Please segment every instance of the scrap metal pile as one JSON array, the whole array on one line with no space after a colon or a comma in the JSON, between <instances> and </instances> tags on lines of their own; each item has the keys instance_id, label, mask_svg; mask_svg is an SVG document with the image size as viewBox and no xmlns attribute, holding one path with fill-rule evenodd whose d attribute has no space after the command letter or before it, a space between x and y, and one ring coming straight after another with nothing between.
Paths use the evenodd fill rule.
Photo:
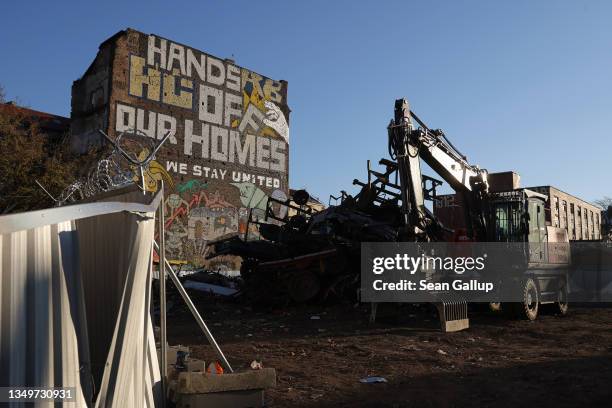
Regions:
<instances>
[{"instance_id":1,"label":"scrap metal pile","mask_svg":"<svg viewBox=\"0 0 612 408\"><path fill-rule=\"evenodd\" d=\"M368 181L353 180L353 184L361 187L359 193L352 197L343 191L336 204L316 213L305 206L309 196L305 190L297 190L292 199L298 206L272 199L268 203L264 222L249 221L255 224L262 240L249 240L248 233L242 237L237 236L216 242L209 258L224 255L237 255L243 259L241 270L245 293L255 302L272 303L293 302L320 301L335 297L357 300L360 275L360 251L362 242L392 242L405 240L405 227L401 205L401 190L398 181L398 166L396 162L384 158L378 163L385 169L381 172L373 171L368 160ZM423 189L426 199L435 199L435 188L442 182L426 176L423 181ZM297 213L291 217L277 218L271 206L280 204L293 208ZM441 236L442 226L434 221L427 225L431 236Z\"/></svg>"}]
</instances>

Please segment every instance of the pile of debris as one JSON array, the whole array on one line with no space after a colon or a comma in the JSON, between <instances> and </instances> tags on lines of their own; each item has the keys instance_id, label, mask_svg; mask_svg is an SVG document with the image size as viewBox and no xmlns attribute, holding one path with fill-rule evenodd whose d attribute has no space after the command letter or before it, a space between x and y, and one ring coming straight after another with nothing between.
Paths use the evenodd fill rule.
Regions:
<instances>
[{"instance_id":1,"label":"pile of debris","mask_svg":"<svg viewBox=\"0 0 612 408\"><path fill-rule=\"evenodd\" d=\"M426 149L435 149L435 153L444 156L446 165L451 161L455 167L461 167L470 178L469 186L462 184L466 180L451 180L468 190L476 187L484 173L476 166L470 165L445 137L442 131L430 129L409 110L407 101L402 99L395 102L395 117L387 128L389 159L380 159L381 171L372 170L368 160L366 181L353 180L353 184L362 188L354 197L342 191L340 197L334 197L339 203L317 212L306 207L310 195L302 189L293 193L293 203L289 200L283 202L270 198L267 203L264 223L254 221L263 240L248 240L248 229L244 237L236 237L215 242L208 259L221 255L236 255L242 258L241 274L245 283L245 291L255 301L276 302L280 300L302 302L316 299L323 300L333 296L358 300L359 295L361 244L367 242L439 241L444 239L444 232L448 232L424 204L425 200L435 201L436 189L443 182L421 174L418 149L424 142ZM271 209L275 204L289 207L293 216L277 217ZM422 126L417 130L413 129L412 119Z\"/></svg>"},{"instance_id":2,"label":"pile of debris","mask_svg":"<svg viewBox=\"0 0 612 408\"><path fill-rule=\"evenodd\" d=\"M392 181L393 176L397 177L397 164L384 158L379 162L386 169L382 172L372 171L368 162L368 181L364 182L354 179L353 184L362 187L358 195L352 196L343 191L338 204L317 212L303 208L310 195L304 190L297 190L292 198L300 207L293 207L295 215L281 219L277 218L272 210L272 204L291 206L290 202L281 202L271 198L268 203L264 222L255 222L262 240L250 240L247 234L215 242L208 259L223 255L236 255L242 257L241 275L244 281L244 292L253 302L277 304L292 301L301 303L313 300L322 301L331 298L358 299L360 276L360 251L362 242L386 242L401 241L404 226L400 204L400 188L397 180ZM435 187L441 183L432 178L431 196L435 196ZM432 234L443 227L431 222Z\"/></svg>"}]
</instances>

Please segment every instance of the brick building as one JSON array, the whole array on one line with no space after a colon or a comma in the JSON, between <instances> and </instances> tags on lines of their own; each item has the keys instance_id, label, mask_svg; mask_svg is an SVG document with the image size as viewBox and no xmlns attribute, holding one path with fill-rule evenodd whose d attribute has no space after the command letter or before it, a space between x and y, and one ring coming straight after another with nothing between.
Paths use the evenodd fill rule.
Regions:
<instances>
[{"instance_id":1,"label":"brick building","mask_svg":"<svg viewBox=\"0 0 612 408\"><path fill-rule=\"evenodd\" d=\"M545 195L548 199L545 206L546 225L567 229L570 241L585 240L601 240L602 221L601 209L594 205L551 186L538 186L525 188ZM466 229L465 219L461 195L456 194L438 195L438 199L434 204L434 213L446 227L453 229ZM520 176L513 172L505 172L501 173L491 173L488 178L491 192L509 191L520 188Z\"/></svg>"},{"instance_id":2,"label":"brick building","mask_svg":"<svg viewBox=\"0 0 612 408\"><path fill-rule=\"evenodd\" d=\"M601 209L598 207L585 201L551 186L538 186L536 187L527 187L531 190L538 192L547 196L548 200L545 208L546 220L549 225L566 229L570 240L597 240L601 239Z\"/></svg>"},{"instance_id":3,"label":"brick building","mask_svg":"<svg viewBox=\"0 0 612 408\"><path fill-rule=\"evenodd\" d=\"M123 134L133 153L144 157L152 143L170 133L170 138L159 152L145 179L147 189L156 189L157 180L164 180L166 188L166 246L169 258L215 268L222 265L209 265L204 260L208 241L244 232L250 208L256 213L264 209L267 196L286 200L288 193L289 136L289 108L287 104L287 82L269 78L237 65L231 59L221 59L159 36L128 29L119 32L101 44L94 60L81 78L73 83L72 106L71 145L76 150L85 153L90 146L101 143L99 128L113 138ZM238 267L231 261L220 259L228 269Z\"/></svg>"},{"instance_id":4,"label":"brick building","mask_svg":"<svg viewBox=\"0 0 612 408\"><path fill-rule=\"evenodd\" d=\"M292 206L299 207L303 210L309 210L313 212L319 212L325 209L327 207L318 198L310 195L306 203L306 204L301 206L293 201L294 194L296 190L292 189L290 191L291 199L290 203ZM297 214L297 210L293 209L294 208L289 208L288 212L288 216L291 217Z\"/></svg>"},{"instance_id":5,"label":"brick building","mask_svg":"<svg viewBox=\"0 0 612 408\"><path fill-rule=\"evenodd\" d=\"M36 125L39 131L48 136L51 143L61 143L64 137L68 135L70 130L70 119L68 118L53 114L39 111L17 105L13 102L8 102L4 103L0 103L0 114L15 117L20 119L25 126Z\"/></svg>"}]
</instances>

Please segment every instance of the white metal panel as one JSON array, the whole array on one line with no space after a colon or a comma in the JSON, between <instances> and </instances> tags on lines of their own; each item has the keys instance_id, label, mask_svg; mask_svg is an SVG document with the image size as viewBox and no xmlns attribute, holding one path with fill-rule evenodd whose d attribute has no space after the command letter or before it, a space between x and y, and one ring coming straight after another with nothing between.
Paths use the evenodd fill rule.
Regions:
<instances>
[{"instance_id":1,"label":"white metal panel","mask_svg":"<svg viewBox=\"0 0 612 408\"><path fill-rule=\"evenodd\" d=\"M95 223L88 237L94 237L98 241L108 241L114 238L117 245L131 248L123 257L118 253L112 253L103 261L84 269L85 275L101 277L104 273L106 280L115 280L105 288L121 287L121 297L118 302L118 310L117 315L95 311L90 315L104 326L108 320L114 324L114 330L108 352L96 407L137 406L147 406L159 397L150 385L159 382L159 366L156 360L150 311L151 285L151 264L153 237L155 225L153 213L145 215L141 214L127 213L125 219L111 218L105 223ZM108 299L108 309L114 311L113 296L109 296L100 289L99 296L104 299ZM108 269L113 265L126 263L118 275ZM113 231L122 230L121 237L114 236ZM79 220L77 225L87 224L89 220ZM96 250L97 246L87 245L91 249ZM90 256L86 252L82 256ZM153 378L148 378L152 372Z\"/></svg>"},{"instance_id":2,"label":"white metal panel","mask_svg":"<svg viewBox=\"0 0 612 408\"><path fill-rule=\"evenodd\" d=\"M79 348L69 298L79 298L79 293L69 293L72 289L67 287L63 266L59 233L69 233L73 229L69 221L0 235L0 319L1 323L0 342L0 386L59 386L76 388L76 404L70 403L65 406L87 407L82 390L80 376ZM14 403L10 406L25 406L25 403ZM50 403L38 405L54 406Z\"/></svg>"},{"instance_id":3,"label":"white metal panel","mask_svg":"<svg viewBox=\"0 0 612 408\"><path fill-rule=\"evenodd\" d=\"M19 386L76 387L78 403L58 404L54 406L85 407L92 397L90 346L87 330L88 313L82 276L87 275L82 257L91 257L99 262L109 254L95 233L103 230L106 243L118 242L118 246L110 245L118 262L107 264L108 269L100 271L103 282L105 272L114 277L108 288L117 291L118 309L127 311L113 316L114 342L119 344L107 358L114 363L106 384L115 391L109 394L103 390L98 395L98 401L115 401L104 406L128 405L133 406L155 406L159 404L159 369L149 310L151 272L150 268L154 221L148 221L160 202L161 196L135 194L134 189L105 196L102 201L0 217L0 386ZM91 218L99 231L79 230L75 220ZM105 296L104 291L94 292L88 296ZM113 373L122 373L117 378Z\"/></svg>"}]
</instances>

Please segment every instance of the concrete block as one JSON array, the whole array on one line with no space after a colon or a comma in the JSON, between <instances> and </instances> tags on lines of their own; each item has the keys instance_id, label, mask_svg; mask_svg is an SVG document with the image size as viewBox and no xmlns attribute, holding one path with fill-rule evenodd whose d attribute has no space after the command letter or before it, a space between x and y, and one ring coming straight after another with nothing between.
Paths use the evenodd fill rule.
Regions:
<instances>
[{"instance_id":1,"label":"concrete block","mask_svg":"<svg viewBox=\"0 0 612 408\"><path fill-rule=\"evenodd\" d=\"M184 394L180 395L176 402L176 408L182 408L211 407L220 408L256 408L264 406L264 394L263 390L246 390L242 391L222 392L200 394Z\"/></svg>"},{"instance_id":2,"label":"concrete block","mask_svg":"<svg viewBox=\"0 0 612 408\"><path fill-rule=\"evenodd\" d=\"M176 392L179 394L211 393L229 391L248 390L259 390L276 386L276 371L272 368L264 368L260 370L253 370L236 373L228 373L219 375L197 372L183 372L179 373Z\"/></svg>"}]
</instances>

